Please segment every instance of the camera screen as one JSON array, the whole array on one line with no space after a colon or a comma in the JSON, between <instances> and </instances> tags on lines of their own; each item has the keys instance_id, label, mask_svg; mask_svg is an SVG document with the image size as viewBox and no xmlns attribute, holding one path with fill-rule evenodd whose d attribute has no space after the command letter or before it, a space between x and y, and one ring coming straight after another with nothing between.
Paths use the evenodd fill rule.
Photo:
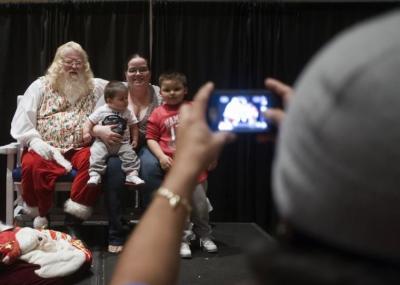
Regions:
<instances>
[{"instance_id":1,"label":"camera screen","mask_svg":"<svg viewBox=\"0 0 400 285\"><path fill-rule=\"evenodd\" d=\"M265 132L270 130L270 123L264 118L263 113L267 108L275 106L271 93L266 90L261 90L227 91L222 91L216 90L210 98L207 117L210 128L215 131L248 132Z\"/></svg>"}]
</instances>

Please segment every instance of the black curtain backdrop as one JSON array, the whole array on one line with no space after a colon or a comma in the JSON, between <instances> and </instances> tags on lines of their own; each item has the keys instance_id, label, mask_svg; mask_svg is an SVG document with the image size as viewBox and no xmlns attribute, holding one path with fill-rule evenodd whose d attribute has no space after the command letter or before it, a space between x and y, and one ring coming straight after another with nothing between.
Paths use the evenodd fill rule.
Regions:
<instances>
[{"instance_id":1,"label":"black curtain backdrop","mask_svg":"<svg viewBox=\"0 0 400 285\"><path fill-rule=\"evenodd\" d=\"M190 98L204 81L213 80L218 88L262 88L265 76L273 76L292 84L313 54L340 31L361 20L398 6L394 3L298 3L250 1L212 2L153 1L150 7L149 1L79 2L66 1L55 4L0 4L0 129L0 145L6 144L12 140L9 134L10 123L16 106L16 96L23 93L32 81L43 74L51 61L57 46L69 40L77 41L87 50L95 76L110 79L122 80L126 57L137 51L151 59L153 83L157 83L158 74L168 70L182 71L188 76ZM271 142L257 142L253 135L240 136L237 141L227 146L222 153L217 169L210 174L208 194L214 207L212 221L255 222L269 231L275 220L270 188L270 176L275 144ZM4 217L5 157L1 156L0 178L1 196L1 217Z\"/></svg>"}]
</instances>

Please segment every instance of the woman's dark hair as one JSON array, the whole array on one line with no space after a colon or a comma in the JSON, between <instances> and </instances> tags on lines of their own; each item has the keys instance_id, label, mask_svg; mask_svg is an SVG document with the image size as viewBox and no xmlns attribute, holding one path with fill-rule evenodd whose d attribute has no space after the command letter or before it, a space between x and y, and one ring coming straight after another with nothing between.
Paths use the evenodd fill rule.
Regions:
<instances>
[{"instance_id":1,"label":"woman's dark hair","mask_svg":"<svg viewBox=\"0 0 400 285\"><path fill-rule=\"evenodd\" d=\"M125 68L126 72L127 71L129 62L134 58L143 58L146 62L148 68L150 69L149 63L147 57L144 56L138 53L133 53L135 54L131 54L126 61Z\"/></svg>"}]
</instances>

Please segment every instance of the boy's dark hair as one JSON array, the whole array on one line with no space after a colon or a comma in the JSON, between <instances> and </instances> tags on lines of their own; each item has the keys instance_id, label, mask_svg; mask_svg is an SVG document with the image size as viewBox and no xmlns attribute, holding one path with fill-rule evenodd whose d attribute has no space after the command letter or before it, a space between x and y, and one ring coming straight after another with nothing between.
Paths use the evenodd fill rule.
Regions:
<instances>
[{"instance_id":1,"label":"boy's dark hair","mask_svg":"<svg viewBox=\"0 0 400 285\"><path fill-rule=\"evenodd\" d=\"M180 82L185 87L187 87L187 80L186 76L182 73L178 72L164 72L166 73L162 73L159 77L159 86L161 87L163 81L168 80L172 80Z\"/></svg>"},{"instance_id":2,"label":"boy's dark hair","mask_svg":"<svg viewBox=\"0 0 400 285\"><path fill-rule=\"evenodd\" d=\"M111 81L105 86L104 93L104 98L107 103L109 98L110 99L114 98L117 93L120 92L128 92L128 88L123 82L117 81Z\"/></svg>"}]
</instances>

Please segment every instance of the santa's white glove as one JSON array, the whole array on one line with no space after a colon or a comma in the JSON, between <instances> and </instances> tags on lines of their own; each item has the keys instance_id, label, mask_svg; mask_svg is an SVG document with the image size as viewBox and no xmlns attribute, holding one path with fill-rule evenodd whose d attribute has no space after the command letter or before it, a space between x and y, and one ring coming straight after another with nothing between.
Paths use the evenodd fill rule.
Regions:
<instances>
[{"instance_id":1,"label":"santa's white glove","mask_svg":"<svg viewBox=\"0 0 400 285\"><path fill-rule=\"evenodd\" d=\"M59 150L53 147L39 138L33 138L29 144L30 148L42 157L47 160L49 160L53 159L60 165L65 168L68 173L72 170L72 166L70 162L64 158L64 157Z\"/></svg>"},{"instance_id":2,"label":"santa's white glove","mask_svg":"<svg viewBox=\"0 0 400 285\"><path fill-rule=\"evenodd\" d=\"M60 151L53 147L52 146L53 150L52 155L53 155L53 159L60 165L65 168L67 172L70 172L72 170L72 166L70 162L67 160L65 158L61 153Z\"/></svg>"},{"instance_id":3,"label":"santa's white glove","mask_svg":"<svg viewBox=\"0 0 400 285\"><path fill-rule=\"evenodd\" d=\"M43 139L38 138L34 138L30 141L29 146L29 148L34 151L42 157L47 160L49 160L53 158L53 150L51 146L47 143L42 140Z\"/></svg>"}]
</instances>

